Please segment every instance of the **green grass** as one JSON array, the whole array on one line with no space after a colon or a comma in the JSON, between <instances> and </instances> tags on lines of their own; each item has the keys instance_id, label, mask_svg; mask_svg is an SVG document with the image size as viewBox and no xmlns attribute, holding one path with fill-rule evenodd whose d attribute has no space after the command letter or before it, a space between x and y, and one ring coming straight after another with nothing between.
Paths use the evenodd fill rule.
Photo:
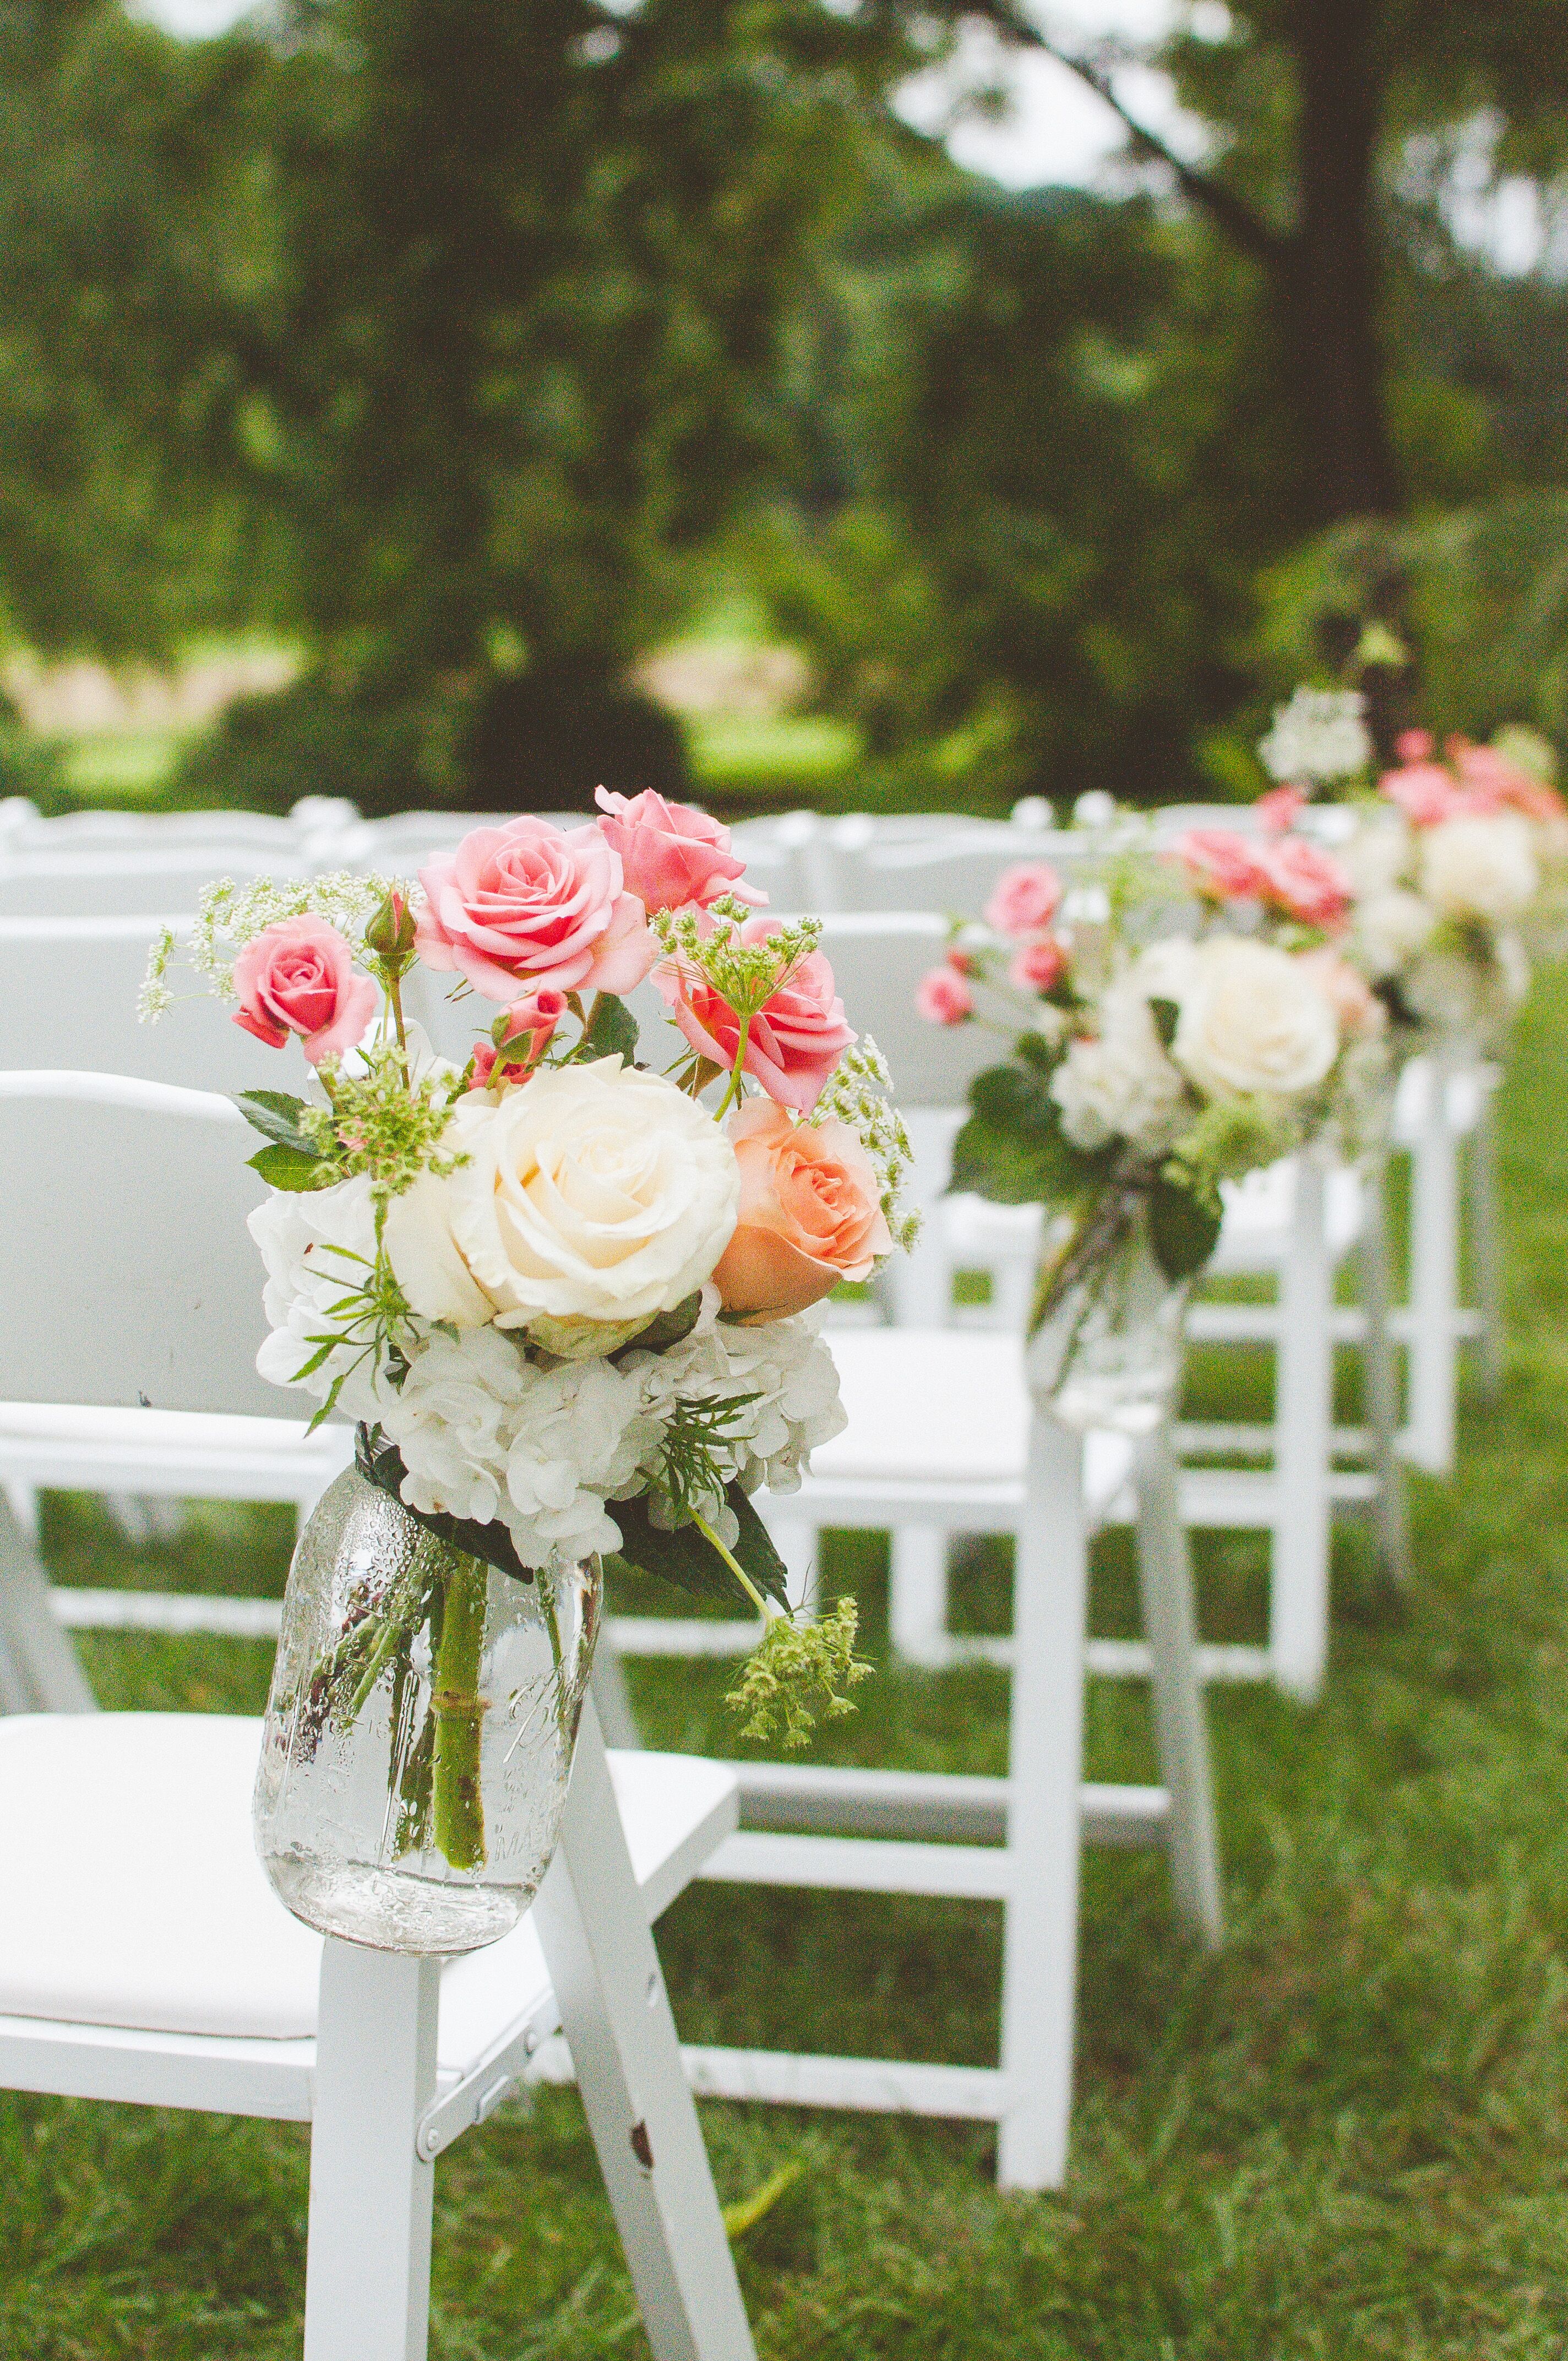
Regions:
<instances>
[{"instance_id":1,"label":"green grass","mask_svg":"<svg viewBox=\"0 0 1568 2361\"><path fill-rule=\"evenodd\" d=\"M1386 1594L1360 1532L1337 1549L1333 1667L1323 1703L1305 1712L1262 1690L1222 1690L1212 1700L1233 1939L1217 1963L1174 1940L1159 1859L1093 1855L1085 1873L1079 2087L1070 2182L1060 2197L999 2198L984 2129L722 2107L703 2111L721 2196L743 2198L792 2161L801 2176L740 2245L744 2286L765 2361L1543 2361L1568 2349L1568 1009L1552 978L1526 1014L1504 1105L1512 1352L1502 1401L1467 1409L1457 1479L1416 1489L1418 1588L1407 1603ZM288 2356L298 2354L308 2147L299 2128L14 2096L0 2102L0 2352L10 2361ZM665 1917L660 1939L686 2037L982 2061L993 2055L1000 1924L992 1907L697 1887ZM552 2090L466 2137L438 2174L433 2350L444 2361L579 2361L645 2351L575 2093ZM128 1552L88 1503L53 1502L47 1539L60 1579L277 1588L288 1538L276 1514L218 1511L179 1543ZM830 1742L848 1760L996 1771L1004 1753L1004 1686L983 1670L940 1677L885 1671ZM105 1702L230 1709L260 1702L265 1649L101 1636L85 1649ZM646 1666L635 1685L652 1741L732 1752L718 1666ZM1242 1536L1205 1554L1202 1620L1213 1636L1256 1636L1265 1596L1256 1547ZM1143 1693L1102 1683L1090 1697L1091 1773L1145 1776L1151 1759ZM976 1544L958 1566L958 1614L974 1629L1006 1624L1005 1554ZM885 1630L885 1564L876 1545L839 1538L828 1570L862 1589L874 1646ZM1096 1569L1099 1628L1133 1628L1126 1552L1108 1544Z\"/></svg>"}]
</instances>

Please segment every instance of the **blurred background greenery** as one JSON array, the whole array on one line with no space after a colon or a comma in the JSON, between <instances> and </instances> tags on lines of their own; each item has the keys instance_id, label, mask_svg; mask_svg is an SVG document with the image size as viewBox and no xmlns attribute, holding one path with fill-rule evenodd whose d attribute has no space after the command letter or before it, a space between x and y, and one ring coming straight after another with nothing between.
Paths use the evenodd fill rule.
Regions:
<instances>
[{"instance_id":1,"label":"blurred background greenery","mask_svg":"<svg viewBox=\"0 0 1568 2361\"><path fill-rule=\"evenodd\" d=\"M126 800L285 807L303 792L349 795L366 809L586 805L596 783L691 791L734 815L783 807L1004 809L1020 794L1246 795L1262 784L1250 749L1271 700L1305 673L1338 677L1370 617L1409 647L1431 719L1480 733L1513 719L1568 735L1568 255L1557 210L1568 160L1568 12L1552 0L1192 0L1141 54L1075 38L995 0L280 0L217 38L186 41L105 0L0 0L0 785L52 807ZM1118 108L1142 66L1170 77L1187 137L1138 138L1098 186L1014 189L963 167L894 104L914 73L957 72L983 26L996 60L1053 53ZM1541 234L1505 267L1473 221L1496 192L1529 192Z\"/></svg>"}]
</instances>

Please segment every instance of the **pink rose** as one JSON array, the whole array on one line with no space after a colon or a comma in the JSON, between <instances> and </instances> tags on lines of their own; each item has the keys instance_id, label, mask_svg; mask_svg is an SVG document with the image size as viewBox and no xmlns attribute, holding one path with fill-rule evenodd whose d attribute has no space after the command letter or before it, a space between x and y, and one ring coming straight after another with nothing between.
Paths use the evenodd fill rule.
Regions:
<instances>
[{"instance_id":1,"label":"pink rose","mask_svg":"<svg viewBox=\"0 0 1568 2361\"><path fill-rule=\"evenodd\" d=\"M640 899L625 890L620 858L593 823L566 832L537 816L524 816L497 828L473 830L450 860L420 872L427 903L418 924L418 955L433 969L459 972L483 995L503 1003L514 997L520 981L534 979L565 992L588 988L627 993L644 978L657 954Z\"/></svg>"},{"instance_id":2,"label":"pink rose","mask_svg":"<svg viewBox=\"0 0 1568 2361\"><path fill-rule=\"evenodd\" d=\"M753 1099L733 1115L728 1126L741 1180L738 1224L714 1273L726 1310L757 1321L788 1317L826 1297L840 1280L861 1281L893 1244L881 1207L876 1175L859 1137L843 1123L795 1124L782 1106Z\"/></svg>"},{"instance_id":3,"label":"pink rose","mask_svg":"<svg viewBox=\"0 0 1568 2361\"><path fill-rule=\"evenodd\" d=\"M1340 1025L1342 1038L1346 1039L1378 1031L1387 1022L1387 1008L1359 972L1331 950L1326 948L1299 956L1299 964L1306 971L1334 1010Z\"/></svg>"},{"instance_id":4,"label":"pink rose","mask_svg":"<svg viewBox=\"0 0 1568 2361\"><path fill-rule=\"evenodd\" d=\"M985 922L997 932L1014 937L1032 934L1048 926L1061 901L1063 886L1056 872L1045 862L1035 862L1012 865L999 875L984 912Z\"/></svg>"},{"instance_id":5,"label":"pink rose","mask_svg":"<svg viewBox=\"0 0 1568 2361\"><path fill-rule=\"evenodd\" d=\"M1395 749L1399 763L1406 766L1429 762L1436 752L1436 742L1432 733L1425 729L1412 728L1400 732L1395 741Z\"/></svg>"},{"instance_id":6,"label":"pink rose","mask_svg":"<svg viewBox=\"0 0 1568 2361\"><path fill-rule=\"evenodd\" d=\"M306 1059L315 1065L356 1045L376 1013L378 996L373 982L355 972L352 949L343 936L323 919L307 915L280 921L262 931L243 948L234 964L234 983L241 1005L233 1020L269 1046L281 1049L291 1033L300 1035Z\"/></svg>"},{"instance_id":7,"label":"pink rose","mask_svg":"<svg viewBox=\"0 0 1568 2361\"><path fill-rule=\"evenodd\" d=\"M626 888L641 901L649 914L695 904L706 906L724 892L752 905L766 903L767 895L740 883L746 864L729 851L729 829L697 808L668 801L650 789L630 799L600 786L595 797L606 817L598 821L600 833L620 858Z\"/></svg>"},{"instance_id":8,"label":"pink rose","mask_svg":"<svg viewBox=\"0 0 1568 2361\"><path fill-rule=\"evenodd\" d=\"M1220 901L1266 898L1269 887L1261 848L1235 831L1214 829L1196 829L1184 833L1172 847L1174 856L1184 863L1198 892Z\"/></svg>"},{"instance_id":9,"label":"pink rose","mask_svg":"<svg viewBox=\"0 0 1568 2361\"><path fill-rule=\"evenodd\" d=\"M1321 848L1299 837L1290 836L1273 840L1261 853L1261 866L1266 884L1266 898L1303 925L1329 928L1342 924L1354 898L1352 884L1342 865Z\"/></svg>"},{"instance_id":10,"label":"pink rose","mask_svg":"<svg viewBox=\"0 0 1568 2361\"><path fill-rule=\"evenodd\" d=\"M1292 829L1299 815L1307 806L1309 798L1300 788L1291 785L1280 785L1261 795L1255 799L1253 808L1265 829L1271 834L1283 834Z\"/></svg>"},{"instance_id":11,"label":"pink rose","mask_svg":"<svg viewBox=\"0 0 1568 2361\"><path fill-rule=\"evenodd\" d=\"M975 1004L973 995L965 981L949 964L929 971L916 989L916 1002L918 1014L929 1023L945 1026L957 1026L974 1015Z\"/></svg>"},{"instance_id":12,"label":"pink rose","mask_svg":"<svg viewBox=\"0 0 1568 2361\"><path fill-rule=\"evenodd\" d=\"M758 1081L771 1098L805 1114L814 1106L844 1050L859 1038L847 1023L829 962L821 952L812 952L798 962L751 1020L747 1034L743 1070ZM670 1008L674 1022L697 1053L723 1068L734 1064L741 1030L737 1014L705 978L672 960L654 969L652 980ZM747 944L766 940L779 930L780 920L757 918L744 924L740 938Z\"/></svg>"},{"instance_id":13,"label":"pink rose","mask_svg":"<svg viewBox=\"0 0 1568 2361\"><path fill-rule=\"evenodd\" d=\"M473 1090L482 1090L490 1084L500 1050L510 1046L514 1053L507 1062L516 1080L540 1058L567 1007L565 994L554 987L540 986L510 1004L492 1026L489 1038L477 1042L473 1055Z\"/></svg>"},{"instance_id":14,"label":"pink rose","mask_svg":"<svg viewBox=\"0 0 1568 2361\"><path fill-rule=\"evenodd\" d=\"M1379 793L1404 812L1408 819L1418 828L1429 827L1460 815L1465 807L1460 792L1449 772L1434 762L1420 761L1385 774L1379 781Z\"/></svg>"},{"instance_id":15,"label":"pink rose","mask_svg":"<svg viewBox=\"0 0 1568 2361\"><path fill-rule=\"evenodd\" d=\"M1049 991L1060 979L1068 965L1068 954L1065 947L1056 937L1047 934L1020 946L1010 962L1008 972L1012 983L1020 989L1043 994Z\"/></svg>"},{"instance_id":16,"label":"pink rose","mask_svg":"<svg viewBox=\"0 0 1568 2361\"><path fill-rule=\"evenodd\" d=\"M1530 819L1544 823L1561 818L1568 808L1559 792L1496 750L1458 738L1450 740L1448 750L1461 780L1466 811L1480 814L1512 808Z\"/></svg>"}]
</instances>

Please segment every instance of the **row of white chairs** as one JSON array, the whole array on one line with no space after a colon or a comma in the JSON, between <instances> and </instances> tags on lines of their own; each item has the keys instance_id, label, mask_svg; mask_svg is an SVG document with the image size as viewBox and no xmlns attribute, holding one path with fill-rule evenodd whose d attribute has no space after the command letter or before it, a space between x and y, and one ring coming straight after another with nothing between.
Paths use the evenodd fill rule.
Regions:
<instances>
[{"instance_id":1,"label":"row of white chairs","mask_svg":"<svg viewBox=\"0 0 1568 2361\"><path fill-rule=\"evenodd\" d=\"M723 1881L1001 1900L1006 1914L1000 2062L992 2069L707 2048L685 2053L697 2090L734 2097L970 2116L997 2123L999 2175L1009 2186L1055 2186L1066 2168L1071 2092L1080 1846L1083 1840L1168 1845L1179 1916L1201 1939L1217 1945L1223 1932L1219 1861L1186 1555L1169 1451L1157 1435L1140 1455L1119 1435L1077 1442L1031 1409L1014 1338L903 1332L843 1339L850 1428L814 1477L813 1515L839 1524L972 1518L1018 1535L1018 1645L1006 1780L745 1765L728 1787L762 1825L717 1837L692 1868ZM0 1148L13 1180L0 1309L0 1393L86 1452L102 1434L149 1433L148 1467L180 1443L186 1483L199 1478L203 1455L293 1453L299 1434L253 1367L261 1324L243 1216L262 1188L241 1161L242 1121L231 1103L211 1093L98 1074L0 1073ZM1087 1536L1091 1526L1119 1515L1137 1521L1161 1786L1084 1785L1081 1744ZM0 1587L0 1653L32 1681L34 1708L80 1708L83 1696L50 1690L58 1642L38 1578ZM58 2004L69 1961L93 1983L73 1938L59 1938L49 2006L12 2013L94 2021ZM27 2072L42 2072L37 2034L13 2037ZM120 2095L156 2096L154 2076L138 2069ZM475 2066L463 2076L455 2123L477 2089ZM151 1971L128 1935L129 1976ZM543 2051L533 2071L562 2070L559 2057ZM5 2006L5 1938L0 1935L0 2015Z\"/></svg>"}]
</instances>

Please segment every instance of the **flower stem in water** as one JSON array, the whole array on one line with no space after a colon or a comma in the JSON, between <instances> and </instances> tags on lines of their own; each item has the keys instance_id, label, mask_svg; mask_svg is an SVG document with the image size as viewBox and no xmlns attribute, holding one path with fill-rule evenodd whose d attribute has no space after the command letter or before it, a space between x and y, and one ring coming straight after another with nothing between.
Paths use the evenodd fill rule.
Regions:
<instances>
[{"instance_id":1,"label":"flower stem in water","mask_svg":"<svg viewBox=\"0 0 1568 2361\"><path fill-rule=\"evenodd\" d=\"M480 1780L481 1736L485 1703L477 1695L488 1580L488 1568L470 1556L456 1557L447 1580L440 1639L433 1666L432 1708L435 1723L433 1773L432 1817L434 1844L454 1869L473 1869L484 1865L487 1855Z\"/></svg>"}]
</instances>

